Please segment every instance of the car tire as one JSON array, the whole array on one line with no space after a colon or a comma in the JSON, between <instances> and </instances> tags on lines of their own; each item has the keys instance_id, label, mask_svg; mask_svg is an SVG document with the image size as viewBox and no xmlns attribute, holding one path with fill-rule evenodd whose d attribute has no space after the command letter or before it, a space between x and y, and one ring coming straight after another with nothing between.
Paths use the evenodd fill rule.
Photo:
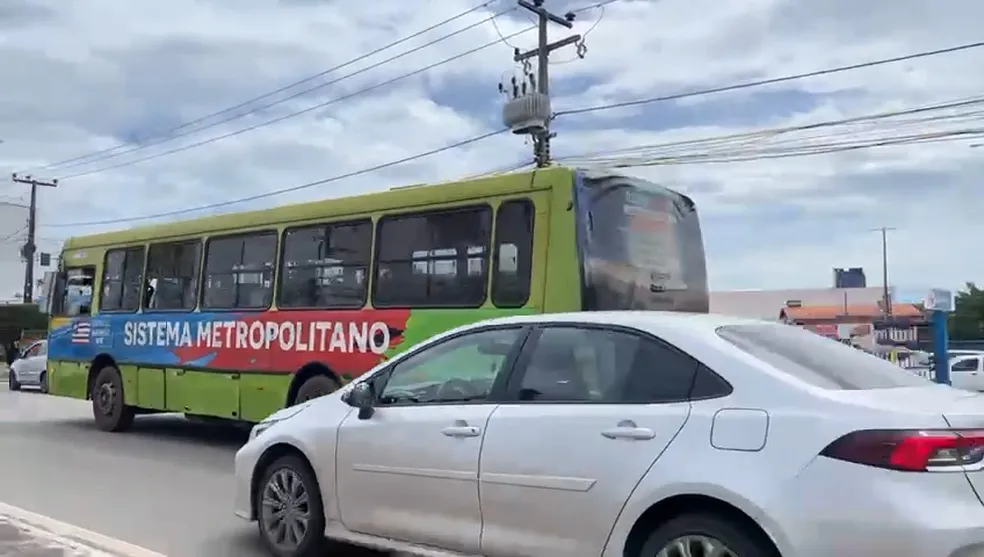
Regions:
<instances>
[{"instance_id":1,"label":"car tire","mask_svg":"<svg viewBox=\"0 0 984 557\"><path fill-rule=\"evenodd\" d=\"M49 390L47 372L42 372L39 381L39 388L40 392L44 394L48 394Z\"/></svg>"},{"instance_id":2,"label":"car tire","mask_svg":"<svg viewBox=\"0 0 984 557\"><path fill-rule=\"evenodd\" d=\"M731 553L725 552L728 557L780 557L772 543L757 531L750 531L749 528L725 517L714 514L695 513L681 515L667 521L652 531L640 550L638 557L654 557L661 556L663 551L669 549L666 554L669 557L685 557L693 552L682 552L671 549L673 543L679 541L696 543L700 539L712 540L726 547Z\"/></svg>"},{"instance_id":3,"label":"car tire","mask_svg":"<svg viewBox=\"0 0 984 557\"><path fill-rule=\"evenodd\" d=\"M125 399L122 378L118 369L113 366L106 366L99 371L93 384L90 394L94 419L98 428L108 432L121 432L129 429L132 425L135 415L134 409L124 403Z\"/></svg>"},{"instance_id":4,"label":"car tire","mask_svg":"<svg viewBox=\"0 0 984 557\"><path fill-rule=\"evenodd\" d=\"M299 404L303 402L329 394L337 390L340 386L338 382L331 377L323 375L315 375L306 379L299 388L293 404Z\"/></svg>"},{"instance_id":5,"label":"car tire","mask_svg":"<svg viewBox=\"0 0 984 557\"><path fill-rule=\"evenodd\" d=\"M11 391L17 391L21 390L21 385L17 380L15 372L11 368L8 371L8 389Z\"/></svg>"},{"instance_id":6,"label":"car tire","mask_svg":"<svg viewBox=\"0 0 984 557\"><path fill-rule=\"evenodd\" d=\"M256 515L260 537L269 554L278 557L324 557L327 549L327 541L324 535L325 521L320 489L314 473L306 461L296 455L287 455L276 460L264 470L256 492ZM298 540L292 539L297 532L291 528L290 520L296 517L306 518L307 526ZM285 514L279 522L273 514L278 512ZM271 489L270 485L277 485L280 489ZM281 539L280 533L284 534L285 539ZM277 500L285 497L290 500ZM300 498L307 502L301 504Z\"/></svg>"}]
</instances>

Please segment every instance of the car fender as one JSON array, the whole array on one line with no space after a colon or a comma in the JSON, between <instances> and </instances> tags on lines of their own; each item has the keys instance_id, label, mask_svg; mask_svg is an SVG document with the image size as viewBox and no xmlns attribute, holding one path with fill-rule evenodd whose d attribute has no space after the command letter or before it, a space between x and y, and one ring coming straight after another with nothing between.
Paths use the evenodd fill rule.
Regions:
<instances>
[{"instance_id":1,"label":"car fender","mask_svg":"<svg viewBox=\"0 0 984 557\"><path fill-rule=\"evenodd\" d=\"M302 453L310 464L319 484L327 521L338 520L340 516L335 486L336 476L335 458L339 427L354 409L341 401L340 392L336 391L330 395L315 399L308 408L272 427L263 436L269 434L268 447L278 443L285 443L292 446Z\"/></svg>"},{"instance_id":2,"label":"car fender","mask_svg":"<svg viewBox=\"0 0 984 557\"><path fill-rule=\"evenodd\" d=\"M705 435L687 435L687 430L710 431L711 411L694 410L684 430L640 480L623 507L612 529L602 557L621 557L630 532L640 517L654 504L678 495L699 495L719 500L739 509L758 523L785 555L790 544L778 525L767 517L761 504L770 500L774 491L783 481L764 470L762 474L729 475L730 481L710 483L703 479L719 476L722 470L746 470L762 460L761 453L740 451L725 451L714 449Z\"/></svg>"}]
</instances>

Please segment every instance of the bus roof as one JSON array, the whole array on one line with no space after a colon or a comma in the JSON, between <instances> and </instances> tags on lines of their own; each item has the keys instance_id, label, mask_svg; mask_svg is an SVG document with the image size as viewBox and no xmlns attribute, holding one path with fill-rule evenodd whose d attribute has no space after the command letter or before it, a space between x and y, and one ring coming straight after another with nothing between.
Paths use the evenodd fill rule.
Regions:
<instances>
[{"instance_id":1,"label":"bus roof","mask_svg":"<svg viewBox=\"0 0 984 557\"><path fill-rule=\"evenodd\" d=\"M382 211L428 206L443 202L452 203L539 189L547 189L571 182L573 169L557 166L551 168L427 185L415 185L392 188L386 191L286 205L260 210L244 211L139 227L118 231L67 238L62 251L103 246L109 246L198 235L204 235L279 225L285 223L309 221L327 217L336 218L364 215Z\"/></svg>"}]
</instances>

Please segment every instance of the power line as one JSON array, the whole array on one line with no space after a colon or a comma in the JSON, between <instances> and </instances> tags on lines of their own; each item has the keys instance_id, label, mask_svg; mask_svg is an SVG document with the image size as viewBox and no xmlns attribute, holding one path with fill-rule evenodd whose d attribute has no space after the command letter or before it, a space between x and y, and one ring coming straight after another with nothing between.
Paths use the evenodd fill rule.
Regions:
<instances>
[{"instance_id":1,"label":"power line","mask_svg":"<svg viewBox=\"0 0 984 557\"><path fill-rule=\"evenodd\" d=\"M51 228L79 227L99 225L115 224L182 215L203 210L209 210L271 197L297 191L369 173L417 160L460 147L474 143L505 133L509 129L500 129L411 156L362 169L282 189L237 199L188 208L134 217L111 219L96 221L68 223L58 223L46 225Z\"/></svg>"},{"instance_id":2,"label":"power line","mask_svg":"<svg viewBox=\"0 0 984 557\"><path fill-rule=\"evenodd\" d=\"M418 75L440 66L468 56L500 43L499 38L483 45L387 80L359 90L315 105L302 110L286 114L271 120L221 135L151 155L116 164L76 173L60 177L62 181L125 167L182 152L255 130L262 127L281 122L372 91L410 77ZM536 26L531 26L507 36L509 38L515 37L532 30Z\"/></svg>"},{"instance_id":3,"label":"power line","mask_svg":"<svg viewBox=\"0 0 984 557\"><path fill-rule=\"evenodd\" d=\"M555 113L554 117L595 112L635 106L658 102L662 102L758 87L826 75L929 57L984 47L984 41L980 42L970 43L935 50L919 52L902 56L887 58L808 72L746 82L705 89L629 101L599 105L560 111Z\"/></svg>"},{"instance_id":4,"label":"power line","mask_svg":"<svg viewBox=\"0 0 984 557\"><path fill-rule=\"evenodd\" d=\"M147 143L137 146L141 148L170 141L188 134L170 135L206 121L214 117L230 113L259 101L264 100L304 84L309 83L327 75L367 59L375 55L412 40L487 7L500 0L487 0L481 4L419 31L313 75L291 83L269 92L216 112L210 113L174 127L157 132L157 136L167 136L155 143ZM41 168L42 171L65 166L72 167L93 162L94 160L83 161L97 156L97 161L112 157L99 157L119 150L132 144L124 141L112 147L51 163ZM271 107L337 82L337 79L296 93L272 103L236 115L232 117L192 131L187 133L194 133ZM414 52L424 47L418 47L418 49L409 51L401 56ZM132 149L119 154L124 154L136 149ZM392 58L381 63L388 63ZM466 30L476 26L468 26ZM433 42L423 46L431 46Z\"/></svg>"},{"instance_id":5,"label":"power line","mask_svg":"<svg viewBox=\"0 0 984 557\"><path fill-rule=\"evenodd\" d=\"M608 162L623 165L637 164L644 166L649 164L645 158L664 157L680 148L687 149L682 156L691 159L711 155L693 153L696 148L714 148L718 150L737 147L747 147L752 140L764 140L788 136L796 132L822 130L848 125L879 123L903 116L919 115L919 118L893 122L899 130L899 124L906 126L924 126L929 122L958 121L984 116L984 111L977 109L949 115L926 115L938 111L961 108L972 108L984 104L984 97L972 97L916 107L799 125L693 139L668 142L586 153L560 157L559 160L575 164L581 163L596 164ZM843 139L846 135L842 129L812 139L822 139L829 137ZM848 141L859 140L859 133L849 135ZM628 155L638 158L625 160Z\"/></svg>"},{"instance_id":6,"label":"power line","mask_svg":"<svg viewBox=\"0 0 984 557\"><path fill-rule=\"evenodd\" d=\"M9 241L18 235L26 231L28 227L26 223L25 225L17 230L11 234L0 239L0 243L5 243Z\"/></svg>"},{"instance_id":7,"label":"power line","mask_svg":"<svg viewBox=\"0 0 984 557\"><path fill-rule=\"evenodd\" d=\"M61 180L76 178L129 166L175 154L206 145L300 116L336 103L353 98L402 80L428 71L432 69L478 52L499 43L499 39L484 45L434 63L348 94L319 103L304 109L288 113L270 120L189 144L146 156L114 164L99 167L62 176ZM332 84L365 72L423 49L484 24L506 11L495 15L424 44L331 81L326 84ZM118 157L151 145L145 145L121 152L93 161L88 161L82 164L89 164ZM239 116L220 121L195 131L200 131L239 117ZM530 27L508 36L513 38L534 28ZM268 107L278 103L272 103Z\"/></svg>"}]
</instances>

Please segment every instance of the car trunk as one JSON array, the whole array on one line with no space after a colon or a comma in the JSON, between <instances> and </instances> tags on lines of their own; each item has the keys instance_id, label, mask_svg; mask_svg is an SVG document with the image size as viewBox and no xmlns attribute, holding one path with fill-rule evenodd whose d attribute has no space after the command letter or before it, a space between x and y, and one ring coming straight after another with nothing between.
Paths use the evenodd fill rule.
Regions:
<instances>
[{"instance_id":1,"label":"car trunk","mask_svg":"<svg viewBox=\"0 0 984 557\"><path fill-rule=\"evenodd\" d=\"M846 391L839 391L835 396L846 401L851 401L875 408L900 409L915 414L939 415L942 419L938 428L948 428L956 430L984 430L984 395L957 389L944 385L931 384L924 387ZM984 460L981 464L967 466L965 473L979 500L984 504ZM977 447L970 450L984 451L984 448Z\"/></svg>"},{"instance_id":2,"label":"car trunk","mask_svg":"<svg viewBox=\"0 0 984 557\"><path fill-rule=\"evenodd\" d=\"M960 430L967 430L971 429L984 430L984 397L977 393L972 393L954 402L944 413L944 417L950 427ZM984 460L980 465L968 468L966 474L979 499L984 505ZM984 450L979 447L973 450Z\"/></svg>"}]
</instances>

